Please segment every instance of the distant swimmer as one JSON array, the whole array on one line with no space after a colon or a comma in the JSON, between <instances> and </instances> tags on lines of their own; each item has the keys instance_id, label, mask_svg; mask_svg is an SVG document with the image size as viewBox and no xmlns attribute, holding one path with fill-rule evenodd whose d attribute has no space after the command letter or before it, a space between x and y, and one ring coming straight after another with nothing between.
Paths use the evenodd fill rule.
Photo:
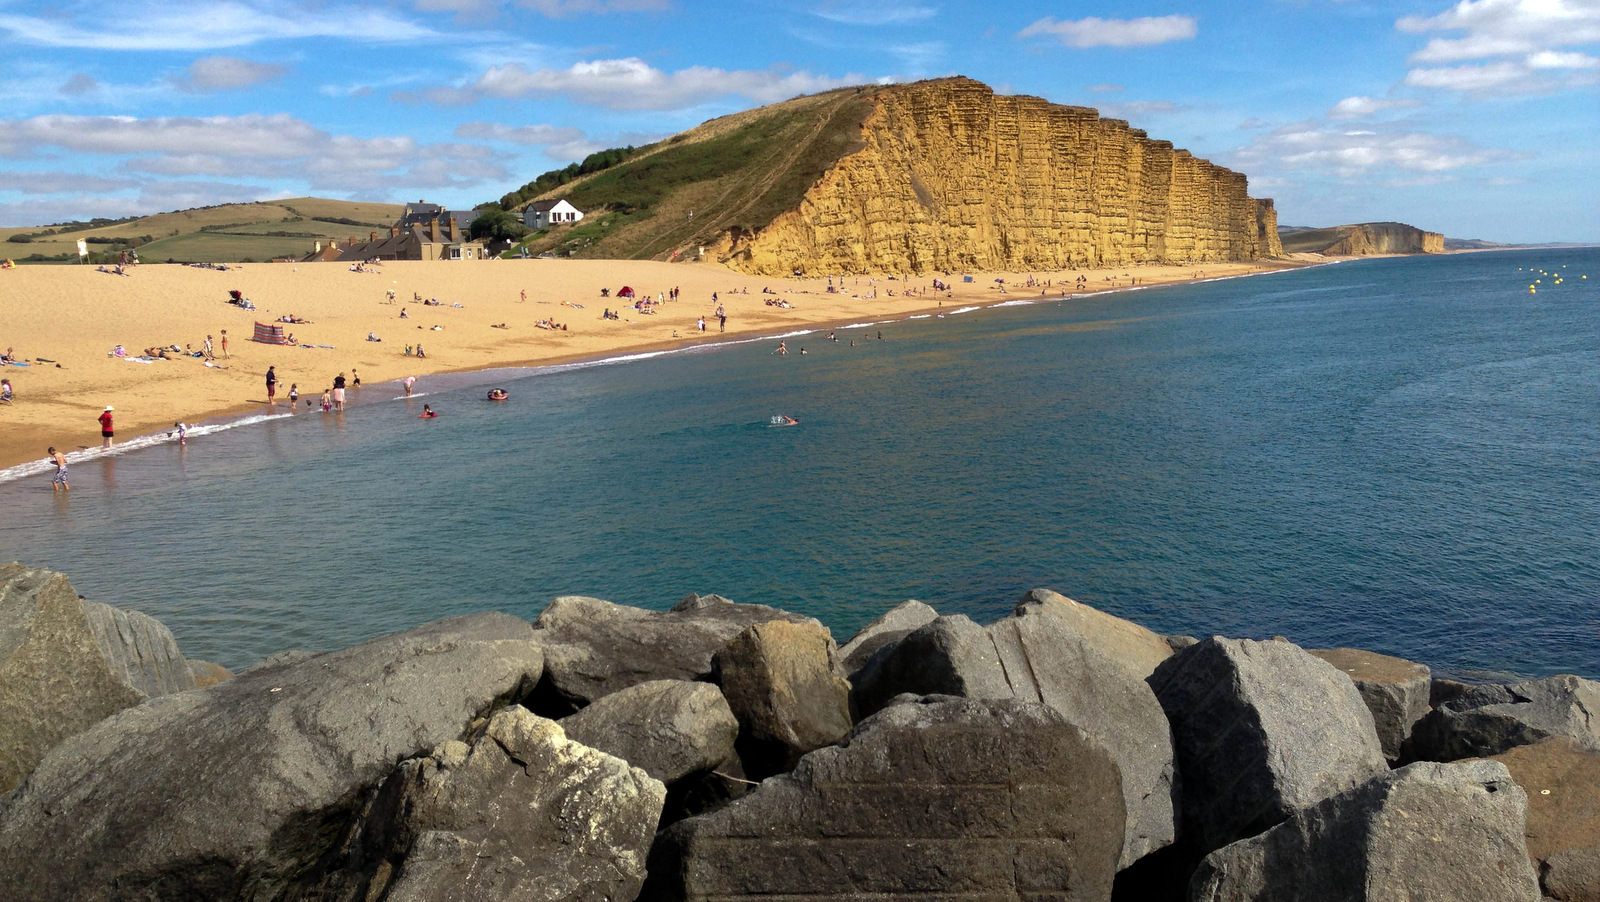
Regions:
<instances>
[{"instance_id":1,"label":"distant swimmer","mask_svg":"<svg viewBox=\"0 0 1600 902\"><path fill-rule=\"evenodd\" d=\"M785 415L776 415L770 418L768 425L772 427L791 426L798 425L799 421L792 417Z\"/></svg>"},{"instance_id":2,"label":"distant swimmer","mask_svg":"<svg viewBox=\"0 0 1600 902\"><path fill-rule=\"evenodd\" d=\"M505 401L509 396L508 392L502 388L493 388L487 394L487 399L493 401Z\"/></svg>"},{"instance_id":3,"label":"distant swimmer","mask_svg":"<svg viewBox=\"0 0 1600 902\"><path fill-rule=\"evenodd\" d=\"M417 416L420 418L434 418L438 417L438 413L432 410L431 405L425 404L423 412Z\"/></svg>"},{"instance_id":4,"label":"distant swimmer","mask_svg":"<svg viewBox=\"0 0 1600 902\"><path fill-rule=\"evenodd\" d=\"M773 353L775 353L781 356L786 355L788 353L785 340L780 339L778 347Z\"/></svg>"}]
</instances>

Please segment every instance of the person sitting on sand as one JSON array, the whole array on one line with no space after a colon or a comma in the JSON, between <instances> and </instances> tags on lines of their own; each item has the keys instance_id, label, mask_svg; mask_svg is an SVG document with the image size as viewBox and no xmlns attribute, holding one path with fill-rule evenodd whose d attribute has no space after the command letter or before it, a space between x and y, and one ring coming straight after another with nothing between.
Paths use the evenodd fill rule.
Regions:
<instances>
[{"instance_id":1,"label":"person sitting on sand","mask_svg":"<svg viewBox=\"0 0 1600 902\"><path fill-rule=\"evenodd\" d=\"M376 336L374 332L370 332L366 339L369 342L381 342L381 339Z\"/></svg>"},{"instance_id":2,"label":"person sitting on sand","mask_svg":"<svg viewBox=\"0 0 1600 902\"><path fill-rule=\"evenodd\" d=\"M415 356L418 358L425 358L426 356L422 346L419 342L415 349Z\"/></svg>"},{"instance_id":3,"label":"person sitting on sand","mask_svg":"<svg viewBox=\"0 0 1600 902\"><path fill-rule=\"evenodd\" d=\"M14 389L9 379L0 379L0 403L13 403L14 397Z\"/></svg>"}]
</instances>

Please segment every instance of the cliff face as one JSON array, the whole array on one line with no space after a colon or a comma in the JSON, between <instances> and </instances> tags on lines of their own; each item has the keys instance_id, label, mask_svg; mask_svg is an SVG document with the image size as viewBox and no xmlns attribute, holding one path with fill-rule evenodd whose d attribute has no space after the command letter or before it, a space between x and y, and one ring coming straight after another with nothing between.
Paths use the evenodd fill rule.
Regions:
<instances>
[{"instance_id":1,"label":"cliff face","mask_svg":"<svg viewBox=\"0 0 1600 902\"><path fill-rule=\"evenodd\" d=\"M1284 237L1283 243L1289 252L1317 253L1330 256L1353 256L1399 254L1427 254L1444 253L1444 235L1437 233L1427 232L1406 224L1394 222L1382 222L1346 225L1324 229L1315 229L1293 232Z\"/></svg>"},{"instance_id":2,"label":"cliff face","mask_svg":"<svg viewBox=\"0 0 1600 902\"><path fill-rule=\"evenodd\" d=\"M1055 105L1038 98L999 96L980 82L957 77L879 90L863 127L863 148L839 160L805 193L799 205L754 234L732 232L719 249L730 264L753 273L777 275L801 271L1048 270L1149 263L1251 260L1281 254L1272 201L1249 198L1245 176L1195 157L1118 120L1102 119L1091 109Z\"/></svg>"}]
</instances>

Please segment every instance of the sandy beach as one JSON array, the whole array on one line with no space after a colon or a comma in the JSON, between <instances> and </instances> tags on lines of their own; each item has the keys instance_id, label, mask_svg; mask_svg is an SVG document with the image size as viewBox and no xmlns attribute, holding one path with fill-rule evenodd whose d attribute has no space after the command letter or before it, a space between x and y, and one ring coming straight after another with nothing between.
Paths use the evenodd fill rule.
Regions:
<instances>
[{"instance_id":1,"label":"sandy beach","mask_svg":"<svg viewBox=\"0 0 1600 902\"><path fill-rule=\"evenodd\" d=\"M285 412L290 386L315 401L339 373L358 374L365 386L415 375L423 391L429 374L506 366L543 364L910 315L919 311L1073 294L1078 275L1087 277L1082 292L1234 276L1304 264L1289 262L1165 266L1051 273L953 275L951 292L932 290L932 278L850 277L839 293L827 293L827 278L763 280L716 265L620 261L527 260L460 263L388 262L367 273L351 272L346 264L247 264L225 271L176 265L141 265L121 276L82 266L26 266L0 272L0 346L32 365L0 367L15 389L16 402L0 407L0 468L42 459L50 445L69 453L101 445L97 418L107 405L114 406L118 441L222 416L269 412L264 377L270 365L278 374L278 412ZM201 348L212 335L217 367L191 357L143 362L110 355L119 344L131 358L155 347ZM325 347L275 346L251 341L255 322L275 322L287 314L310 322L281 325L299 344ZM679 299L661 304L654 315L641 314L614 296L624 285L651 299L679 288ZM256 304L253 312L226 303L234 288ZM727 311L727 331L720 334L714 313L720 301ZM404 353L420 343L427 353L423 360ZM566 329L539 329L540 319L564 325ZM607 308L622 311L620 321L602 318ZM1024 287L1030 277L1050 287Z\"/></svg>"}]
</instances>

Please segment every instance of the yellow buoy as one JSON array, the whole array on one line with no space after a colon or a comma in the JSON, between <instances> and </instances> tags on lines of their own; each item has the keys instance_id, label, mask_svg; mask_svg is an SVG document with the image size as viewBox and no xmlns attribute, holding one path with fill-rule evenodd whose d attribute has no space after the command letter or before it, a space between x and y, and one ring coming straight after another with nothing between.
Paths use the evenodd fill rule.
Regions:
<instances>
[{"instance_id":1,"label":"yellow buoy","mask_svg":"<svg viewBox=\"0 0 1600 902\"><path fill-rule=\"evenodd\" d=\"M1530 287L1529 292L1531 294L1536 294L1536 290L1534 288Z\"/></svg>"}]
</instances>

